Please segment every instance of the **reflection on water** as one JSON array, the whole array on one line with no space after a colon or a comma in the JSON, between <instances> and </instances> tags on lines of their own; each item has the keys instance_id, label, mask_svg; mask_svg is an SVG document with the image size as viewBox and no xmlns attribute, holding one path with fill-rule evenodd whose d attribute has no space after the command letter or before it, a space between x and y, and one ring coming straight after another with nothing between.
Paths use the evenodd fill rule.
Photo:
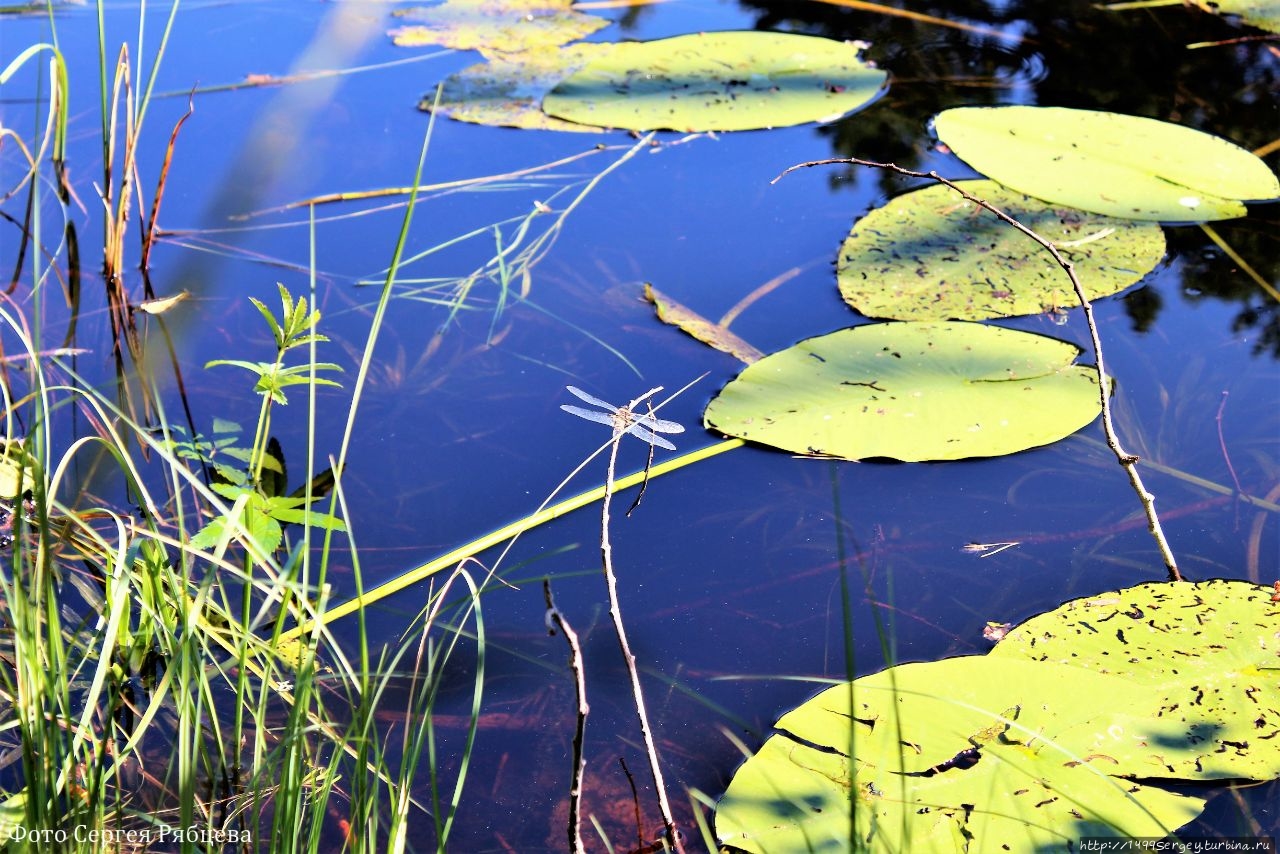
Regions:
<instances>
[{"instance_id":1,"label":"reflection on water","mask_svg":"<svg viewBox=\"0 0 1280 854\"><path fill-rule=\"evenodd\" d=\"M888 174L833 167L769 181L794 162L849 154L964 178L967 169L938 150L926 124L938 109L963 104L1032 103L1111 110L1178 121L1256 149L1274 136L1279 61L1258 42L1191 50L1185 45L1239 35L1219 18L1182 8L1109 13L1085 4L951 2L911 9L961 23L960 29L821 3L676 3L616 11L618 25L593 38L650 38L701 29L777 29L872 42L868 56L893 75L889 93L865 112L830 125L686 140L663 135L587 193L528 272L503 292L487 264L542 204L558 212L634 141L616 133L598 139L618 149L480 192L437 191L422 206L409 239L412 255L474 230L475 236L411 264L378 352L346 485L368 572L384 577L531 511L597 442L557 409L571 384L615 402L710 374L661 413L687 427L681 450L714 441L699 430L701 407L740 366L655 321L640 295L644 280L712 319L776 276L786 280L734 322L734 330L765 353L861 320L837 299L832 261L853 219L909 185ZM613 541L624 606L671 780L716 795L741 757L726 732L755 747L774 719L820 687L794 677L839 678L900 661L984 651L986 622L1017 622L1068 598L1164 577L1134 500L1094 426L1064 443L1003 459L939 465L831 464L746 447L654 481L634 516L616 520ZM245 297L271 298L277 281L306 286L306 212L287 211L236 224L223 218L229 199L261 209L320 194L409 184L427 119L414 105L437 80L475 60L473 55L451 55L286 89L314 107L309 125L291 127L284 159L306 167L284 172L261 157L266 123L281 116L273 89L202 94L178 145L161 223L191 231L158 247L151 279L160 293L197 292L178 342L201 425L219 417L250 423L257 403L199 368L209 358L249 358L269 346ZM1135 290L1098 304L1124 442L1147 461L1168 532L1189 576L1273 580L1280 575L1275 517L1231 497L1234 482L1254 496L1273 491L1279 466L1280 307L1200 228L1169 228L1170 261ZM544 635L540 578L552 575L560 607L584 638L593 713L587 750L593 808L620 851L639 847L659 834L598 568L598 519L588 509L528 534L508 558L507 577L521 589L488 596L485 617L495 634L478 748L455 843L460 851L559 850L574 702L561 639ZM175 91L295 68L315 45L328 7L269 3L195 7L181 11L158 88ZM379 279L395 240L401 197L319 208L317 263L330 359L354 365L375 296L356 282ZM441 183L541 164L591 150L595 140L443 122L434 129L425 182ZM1272 784L1216 795L1198 830L1208 833L1280 832L1280 789ZM1230 249L1273 284L1279 258L1273 209L1214 228ZM77 90L72 165L80 198L92 200L94 96ZM93 79L93 17L70 9L58 18L74 76ZM464 739L470 680L462 676L439 721L442 756ZM393 640L421 604L412 591L389 602L373 630ZM1084 344L1088 335L1074 314L1063 327L1041 316L1002 323ZM105 324L87 287L77 343L104 353ZM852 579L855 661L843 659L840 573ZM372 64L409 57L378 36L346 63ZM181 98L157 101L147 121L166 131L186 107ZM339 4L370 33L386 27L381 6ZM39 40L40 20L6 21L7 45ZM285 442L302 429L301 412L286 413L275 427ZM630 783L619 757L634 776L645 820L637 838ZM964 545L1016 541L1019 546L983 557ZM5 103L5 126L22 126L28 105ZM619 467L643 468L645 449L632 442ZM476 271L463 306L441 303ZM164 147L159 129L143 159L152 170ZM89 203L77 221L82 233L98 233ZM604 477L601 464L575 481L583 489ZM338 436L337 417L321 426L321 444ZM674 797L689 828L687 797Z\"/></svg>"}]
</instances>

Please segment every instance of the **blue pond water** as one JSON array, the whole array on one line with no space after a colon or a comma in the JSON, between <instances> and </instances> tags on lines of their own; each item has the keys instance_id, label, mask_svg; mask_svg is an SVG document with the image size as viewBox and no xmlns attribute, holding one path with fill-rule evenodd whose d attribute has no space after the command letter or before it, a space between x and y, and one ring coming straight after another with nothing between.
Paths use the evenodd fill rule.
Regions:
<instances>
[{"instance_id":1,"label":"blue pond water","mask_svg":"<svg viewBox=\"0 0 1280 854\"><path fill-rule=\"evenodd\" d=\"M788 165L849 154L968 178L966 167L937 148L926 123L942 107L1026 102L1109 110L1178 121L1258 149L1275 137L1277 59L1259 43L1188 50L1185 44L1240 35L1221 20L1179 8L1109 14L1085 4L941 2L917 9L972 25L966 31L825 4L684 1L600 12L616 21L592 40L643 39L711 29L772 29L870 41L869 56L893 75L888 93L864 112L831 125L697 137L660 134L585 195L529 276L527 295L498 310L500 288L482 280L463 311L450 320L435 280L464 277L494 255L493 223L526 216L541 201L558 211L638 142L630 135L533 133L439 120L432 135L423 183L433 185L583 156L563 167L475 192L429 192L418 207L407 246L410 256L476 229L479 235L404 267L371 374L345 485L367 579L382 580L531 511L608 433L560 412L570 383L619 404L659 384L672 389L707 375L662 412L689 428L676 440L682 452L718 441L699 427L702 407L741 365L657 322L639 294L644 281L714 319L775 276L786 280L737 319L733 329L765 353L863 320L837 297L834 253L855 218L910 185L879 173L823 166L770 183ZM742 757L728 732L755 748L777 715L813 694L816 680L874 671L886 662L982 652L985 622L1015 622L1074 597L1166 577L1134 498L1094 424L1066 442L1001 459L940 464L827 463L749 446L653 481L639 510L612 528L622 600L682 824L692 828L686 787L717 796ZM233 219L320 194L410 185L428 119L415 105L442 78L478 60L475 54L391 46L389 3L231 3L182 6L157 81L140 163L152 183L188 90L242 82L246 76L365 66L358 72L288 85L199 92L175 153L150 280L159 293L193 293L173 322L198 425L223 417L251 425L258 401L232 369L201 370L209 358L269 358L269 342L248 296L274 302L276 281L304 293L309 244L304 208ZM1254 538L1259 511L1169 471L1225 485L1263 496L1280 472L1280 309L1197 227L1169 229L1170 259L1136 289L1096 305L1117 392L1118 425L1130 450L1166 468L1146 473L1189 577L1280 578L1277 520L1268 516ZM459 852L560 850L574 699L562 640L545 632L541 577L552 575L559 606L584 637L593 712L587 745L594 810L619 851L636 847L631 793L617 759L624 756L641 789L647 841L659 831L598 566L598 514L589 508L523 536L502 569L518 590L499 589L483 600L491 645L483 726L453 844ZM401 196L316 207L318 297L330 343L321 355L346 367L348 388L403 214ZM93 181L101 174L94 13L71 6L54 16L73 80L71 162L81 232L91 247L100 227ZM1216 793L1198 832L1280 832L1273 785ZM1271 283L1277 272L1274 207L1217 229ZM81 365L109 376L109 324L90 285L77 342L98 354ZM380 603L375 641L394 641L425 601L422 589ZM1080 313L1000 322L1088 346ZM19 76L0 107L6 127L34 127L33 83ZM840 596L841 557L853 583L854 663L844 660ZM47 19L7 18L5 52L47 37ZM336 448L347 398L324 393L320 447ZM471 676L462 660L441 711L463 716L470 701ZM109 45L136 38L136 7L109 8ZM280 413L275 429L289 455L306 426L301 405ZM962 551L966 543L1021 542L987 559ZM619 466L628 472L645 465L644 446L628 440ZM461 743L465 731L441 716L442 754ZM571 493L602 481L599 460L568 487ZM164 15L147 16L147 67ZM339 599L353 589L340 573Z\"/></svg>"}]
</instances>

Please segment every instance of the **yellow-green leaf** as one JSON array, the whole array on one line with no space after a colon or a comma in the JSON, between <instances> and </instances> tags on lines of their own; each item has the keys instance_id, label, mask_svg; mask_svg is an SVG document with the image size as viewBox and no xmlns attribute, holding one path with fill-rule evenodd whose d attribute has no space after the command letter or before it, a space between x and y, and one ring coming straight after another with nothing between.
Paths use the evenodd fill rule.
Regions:
<instances>
[{"instance_id":1,"label":"yellow-green leaf","mask_svg":"<svg viewBox=\"0 0 1280 854\"><path fill-rule=\"evenodd\" d=\"M1040 244L944 186L934 185L902 195L858 220L843 245L836 265L840 290L846 302L868 317L903 320L982 319L1059 311L1079 305L1068 276ZM970 194L994 205L1056 244L1061 254L1072 263L1090 299L1113 294L1135 283L1156 267L1165 254L1165 239L1159 225L1091 214L1072 208L1048 205L991 181L965 181L959 185Z\"/></svg>"},{"instance_id":2,"label":"yellow-green leaf","mask_svg":"<svg viewBox=\"0 0 1280 854\"><path fill-rule=\"evenodd\" d=\"M1002 455L1054 442L1091 423L1100 411L1097 370L1072 364L1080 349L1067 342L1014 330L963 322L899 322L860 326L804 341L746 367L706 408L705 425L732 436L797 453L856 459L884 457L907 461L942 460Z\"/></svg>"},{"instance_id":3,"label":"yellow-green leaf","mask_svg":"<svg viewBox=\"0 0 1280 854\"><path fill-rule=\"evenodd\" d=\"M565 46L555 51L542 51L513 54L488 53L488 61L469 66L445 79L437 112L452 119L485 125L579 132L602 132L603 128L553 118L542 111L542 98L559 82L595 57L608 50L608 45L582 43ZM419 104L420 109L432 111L435 101L434 93L429 93Z\"/></svg>"},{"instance_id":4,"label":"yellow-green leaf","mask_svg":"<svg viewBox=\"0 0 1280 854\"><path fill-rule=\"evenodd\" d=\"M858 58L864 45L795 34L750 31L697 33L648 42L619 43L560 83L543 101L543 109L552 116L585 124L634 130L721 131L766 128L833 120L869 104L883 91L888 75Z\"/></svg>"},{"instance_id":5,"label":"yellow-green leaf","mask_svg":"<svg viewBox=\"0 0 1280 854\"><path fill-rule=\"evenodd\" d=\"M513 52L555 47L586 36L608 25L608 19L573 11L570 0L447 0L438 6L410 8L398 11L394 15L413 23L390 32L395 44L406 47L441 45L458 49L481 49L491 51Z\"/></svg>"},{"instance_id":6,"label":"yellow-green leaf","mask_svg":"<svg viewBox=\"0 0 1280 854\"><path fill-rule=\"evenodd\" d=\"M659 320L682 330L690 336L747 364L753 363L764 357L763 353L724 326L712 322L652 287L650 283L645 283L643 292L646 300L654 305Z\"/></svg>"},{"instance_id":7,"label":"yellow-green leaf","mask_svg":"<svg viewBox=\"0 0 1280 854\"><path fill-rule=\"evenodd\" d=\"M1243 202L1280 198L1280 182L1260 158L1226 140L1193 129L1153 119L1103 112L1051 107L1007 106L956 108L942 112L935 118L935 129L941 141L978 172L1009 187L1050 203L1128 219L1176 222L1200 222L1238 217L1247 213Z\"/></svg>"}]
</instances>

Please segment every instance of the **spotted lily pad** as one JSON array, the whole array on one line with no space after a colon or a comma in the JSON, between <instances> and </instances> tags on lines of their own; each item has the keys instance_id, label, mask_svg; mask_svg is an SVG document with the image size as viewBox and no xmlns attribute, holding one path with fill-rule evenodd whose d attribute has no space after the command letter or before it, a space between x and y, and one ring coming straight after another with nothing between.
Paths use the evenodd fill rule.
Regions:
<instances>
[{"instance_id":1,"label":"spotted lily pad","mask_svg":"<svg viewBox=\"0 0 1280 854\"><path fill-rule=\"evenodd\" d=\"M865 850L889 852L1056 850L1084 836L1162 836L1200 814L1204 801L1110 777L1060 732L1105 725L1112 711L1143 703L1147 692L1121 678L1061 665L998 661L980 655L920 664L907 664L828 689L777 721L777 733L737 772L716 809L716 832L723 843L752 852ZM1082 704L1081 696L1107 697L1106 704Z\"/></svg>"},{"instance_id":2,"label":"spotted lily pad","mask_svg":"<svg viewBox=\"0 0 1280 854\"><path fill-rule=\"evenodd\" d=\"M1211 13L1227 16L1237 16L1246 24L1275 33L1280 33L1280 3L1275 0L1191 0L1195 5Z\"/></svg>"},{"instance_id":3,"label":"spotted lily pad","mask_svg":"<svg viewBox=\"0 0 1280 854\"><path fill-rule=\"evenodd\" d=\"M1244 201L1280 198L1280 182L1261 159L1228 141L1193 129L1142 117L1054 107L1006 106L1002 107L964 107L944 111L935 118L935 130L942 141L975 170L1007 186L1050 203L1128 219L1197 223L1245 215Z\"/></svg>"},{"instance_id":4,"label":"spotted lily pad","mask_svg":"<svg viewBox=\"0 0 1280 854\"><path fill-rule=\"evenodd\" d=\"M862 43L837 41L796 34L751 31L699 33L652 41L620 43L564 80L544 99L543 109L552 116L585 124L635 130L722 131L766 128L832 120L867 105L883 91L888 75L859 59Z\"/></svg>"},{"instance_id":5,"label":"spotted lily pad","mask_svg":"<svg viewBox=\"0 0 1280 854\"><path fill-rule=\"evenodd\" d=\"M942 460L1003 455L1060 440L1093 421L1100 409L1097 369L1072 364L1080 349L1070 343L1028 333L972 323L952 322L900 322L861 326L810 339L751 364L713 399L703 416L706 426L733 436L798 453L853 459L884 457L907 461Z\"/></svg>"},{"instance_id":6,"label":"spotted lily pad","mask_svg":"<svg viewBox=\"0 0 1280 854\"><path fill-rule=\"evenodd\" d=\"M525 51L558 46L586 36L608 25L608 19L573 11L571 0L448 0L441 4L429 7L415 7L396 11L394 15L412 23L392 31L391 36L398 46L442 45L462 50L473 49L506 52Z\"/></svg>"},{"instance_id":7,"label":"spotted lily pad","mask_svg":"<svg viewBox=\"0 0 1280 854\"><path fill-rule=\"evenodd\" d=\"M1038 243L943 185L934 185L902 195L858 220L842 247L837 265L839 288L846 302L869 317L909 320L957 319L974 320L1058 311L1079 304L1067 275ZM1165 254L1164 234L1158 225L1090 214L1071 208L1049 205L990 181L966 181L959 184L965 191L997 207L1056 244L1063 256L1072 263L1090 298L1111 295L1131 285L1155 268Z\"/></svg>"},{"instance_id":8,"label":"spotted lily pad","mask_svg":"<svg viewBox=\"0 0 1280 854\"><path fill-rule=\"evenodd\" d=\"M470 66L444 79L438 113L458 120L486 125L579 132L601 132L603 128L558 119L545 114L541 108L542 99L557 83L609 48L592 42L563 46L556 51L540 51L515 54L492 54L487 61ZM419 103L420 109L431 111L436 100L432 92Z\"/></svg>"},{"instance_id":9,"label":"spotted lily pad","mask_svg":"<svg viewBox=\"0 0 1280 854\"><path fill-rule=\"evenodd\" d=\"M1056 663L1120 677L1153 695L1151 714L1117 712L1104 728L1095 731L1091 752L1106 756L1113 767L1108 773L1147 777L1271 779L1280 775L1280 603L1272 601L1272 589L1240 581L1215 580L1201 583L1151 583L1074 600L1051 612L1034 617L1010 632L989 654L996 659Z\"/></svg>"}]
</instances>

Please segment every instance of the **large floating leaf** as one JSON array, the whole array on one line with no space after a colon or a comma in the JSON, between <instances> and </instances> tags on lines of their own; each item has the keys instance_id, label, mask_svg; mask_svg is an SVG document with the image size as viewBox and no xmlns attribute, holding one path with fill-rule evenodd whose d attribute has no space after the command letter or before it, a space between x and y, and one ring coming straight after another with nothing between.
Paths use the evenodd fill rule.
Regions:
<instances>
[{"instance_id":1,"label":"large floating leaf","mask_svg":"<svg viewBox=\"0 0 1280 854\"><path fill-rule=\"evenodd\" d=\"M716 810L716 831L724 843L754 852L841 851L854 849L853 836L872 851L1023 851L1056 849L1083 836L1162 836L1198 815L1204 802L1109 777L1079 750L1084 745L1056 737L1059 732L1091 724L1104 727L1112 711L1144 702L1145 690L1124 680L1071 667L1024 662L1010 669L985 657L965 657L923 664L908 664L829 689L779 720L776 734L737 773ZM1082 703L1081 696L1107 697L1106 705Z\"/></svg>"},{"instance_id":2,"label":"large floating leaf","mask_svg":"<svg viewBox=\"0 0 1280 854\"><path fill-rule=\"evenodd\" d=\"M1271 600L1271 589L1240 581L1217 580L1201 583L1151 583L1071 601L1053 611L1028 620L1003 638L989 656L995 659L1058 663L1120 677L1152 694L1152 711L1147 716L1118 712L1096 738L1095 752L1107 755L1115 764L1110 773L1146 777L1270 779L1280 775L1280 604Z\"/></svg>"},{"instance_id":3,"label":"large floating leaf","mask_svg":"<svg viewBox=\"0 0 1280 854\"><path fill-rule=\"evenodd\" d=\"M819 454L851 459L886 457L907 461L940 460L1002 455L1054 442L1089 424L1100 411L1097 370L1072 364L1080 349L1069 343L1037 335L978 324L954 322L922 323L902 322L861 326L810 339L752 364L722 390L705 411L705 425L731 435L801 454Z\"/></svg>"},{"instance_id":4,"label":"large floating leaf","mask_svg":"<svg viewBox=\"0 0 1280 854\"><path fill-rule=\"evenodd\" d=\"M942 141L978 172L1038 199L1103 214L1139 220L1201 222L1245 215L1244 200L1268 200L1280 197L1280 182L1260 158L1227 141L1192 129L1147 118L1064 108L1010 106L1006 107L969 107L946 110L935 118L935 130Z\"/></svg>"},{"instance_id":5,"label":"large floating leaf","mask_svg":"<svg viewBox=\"0 0 1280 854\"><path fill-rule=\"evenodd\" d=\"M1209 12L1220 15L1237 16L1246 24L1280 34L1280 3L1275 0L1191 0L1195 5Z\"/></svg>"},{"instance_id":6,"label":"large floating leaf","mask_svg":"<svg viewBox=\"0 0 1280 854\"><path fill-rule=\"evenodd\" d=\"M555 47L586 36L610 24L607 19L572 11L571 0L447 0L438 6L409 8L393 13L413 23L390 32L398 46L441 45L463 50L474 49L509 52Z\"/></svg>"},{"instance_id":7,"label":"large floating leaf","mask_svg":"<svg viewBox=\"0 0 1280 854\"><path fill-rule=\"evenodd\" d=\"M444 79L438 113L458 120L487 125L580 132L601 132L603 128L561 120L547 115L541 109L542 99L555 85L590 59L608 50L607 44L582 43L562 47L554 51L541 51L507 55L493 54L488 61L470 66ZM431 110L435 101L434 93L429 93L418 106L424 110Z\"/></svg>"},{"instance_id":8,"label":"large floating leaf","mask_svg":"<svg viewBox=\"0 0 1280 854\"><path fill-rule=\"evenodd\" d=\"M794 34L763 32L722 32L692 34L649 42L621 43L563 81L544 100L542 108L552 116L584 124L639 130L722 131L787 126L837 118L870 103L884 87L888 75L862 62L857 55L865 45Z\"/></svg>"},{"instance_id":9,"label":"large floating leaf","mask_svg":"<svg viewBox=\"0 0 1280 854\"><path fill-rule=\"evenodd\" d=\"M840 290L846 302L869 317L910 320L955 319L973 320L1055 311L1079 304L1067 275L1038 243L942 185L935 185L900 196L858 220L842 247L836 268ZM1166 250L1160 226L1085 213L1073 208L1053 207L990 181L966 181L959 185L972 195L996 206L1055 243L1073 266L1091 298L1113 294L1138 281L1158 264Z\"/></svg>"}]
</instances>

